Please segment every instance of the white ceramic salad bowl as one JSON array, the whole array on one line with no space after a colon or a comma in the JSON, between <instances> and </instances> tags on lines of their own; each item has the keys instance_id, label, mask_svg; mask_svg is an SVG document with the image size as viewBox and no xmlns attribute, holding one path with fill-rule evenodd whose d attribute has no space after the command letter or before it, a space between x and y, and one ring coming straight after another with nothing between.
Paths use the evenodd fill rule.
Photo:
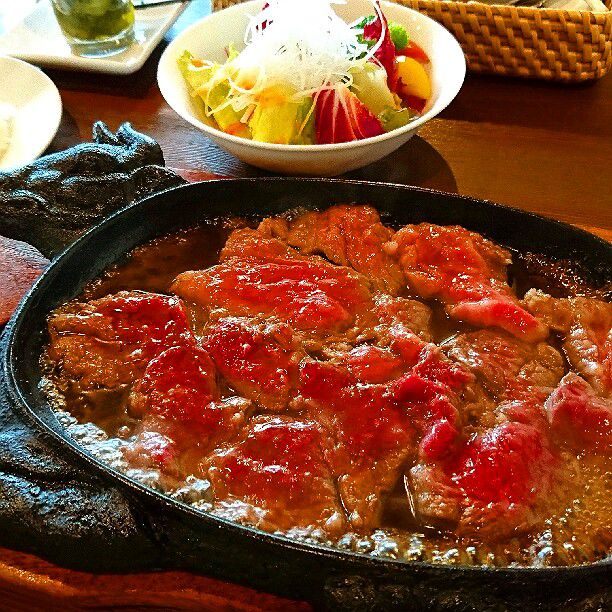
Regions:
<instances>
[{"instance_id":1,"label":"white ceramic salad bowl","mask_svg":"<svg viewBox=\"0 0 612 612\"><path fill-rule=\"evenodd\" d=\"M187 121L199 129L221 147L243 161L258 167L283 174L333 176L361 167L385 157L407 142L425 123L440 113L457 96L465 77L465 61L463 53L455 38L442 26L422 14L394 3L381 2L381 7L387 19L405 26L411 39L423 48L431 60L428 70L433 90L421 116L405 126L377 136L347 143L304 145L274 144L257 142L228 134L206 123L200 115L176 61L186 49L195 56L223 63L226 59L226 48L231 42L241 51L249 16L259 12L264 4L263 0L253 0L214 13L195 23L178 35L162 54L158 70L158 83L163 96L172 109ZM348 0L347 4L334 6L338 15L348 23L373 13L372 3L367 0Z\"/></svg>"}]
</instances>

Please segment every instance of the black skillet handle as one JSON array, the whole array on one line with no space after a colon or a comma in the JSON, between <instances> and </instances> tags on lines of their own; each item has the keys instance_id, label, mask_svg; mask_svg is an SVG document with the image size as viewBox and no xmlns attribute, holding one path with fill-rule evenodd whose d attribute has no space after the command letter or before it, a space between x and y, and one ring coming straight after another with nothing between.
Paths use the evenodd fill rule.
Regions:
<instances>
[{"instance_id":1,"label":"black skillet handle","mask_svg":"<svg viewBox=\"0 0 612 612\"><path fill-rule=\"evenodd\" d=\"M124 123L114 134L103 122L96 122L93 127L93 142L80 144L66 150L45 156L23 167L7 172L0 172L0 235L30 243L48 258L52 258L79 235L111 212L141 198L185 182L180 176L164 167L164 158L160 146L151 138L134 130L129 123Z\"/></svg>"}]
</instances>

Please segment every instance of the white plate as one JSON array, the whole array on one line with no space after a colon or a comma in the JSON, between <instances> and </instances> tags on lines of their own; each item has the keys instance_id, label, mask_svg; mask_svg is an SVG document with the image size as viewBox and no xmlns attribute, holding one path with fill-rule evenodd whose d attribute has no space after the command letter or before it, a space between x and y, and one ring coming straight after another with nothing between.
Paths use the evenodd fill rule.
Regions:
<instances>
[{"instance_id":1,"label":"white plate","mask_svg":"<svg viewBox=\"0 0 612 612\"><path fill-rule=\"evenodd\" d=\"M11 11L17 18L0 20L0 54L10 55L41 66L101 73L118 74L131 74L140 69L168 30L186 7L187 2L180 2L161 6L138 9L136 13L135 31L136 43L123 52L109 57L87 58L73 54L58 25L49 0L42 0L30 6L27 14L16 14L15 0L7 0L6 12ZM0 9L2 9L4 0L0 0Z\"/></svg>"},{"instance_id":2,"label":"white plate","mask_svg":"<svg viewBox=\"0 0 612 612\"><path fill-rule=\"evenodd\" d=\"M0 160L0 169L6 169L29 163L41 155L48 146L56 133L60 123L62 114L62 102L56 86L41 70L25 62L12 58L0 56L0 102L12 105L16 111L13 121L11 142L8 149Z\"/></svg>"}]
</instances>

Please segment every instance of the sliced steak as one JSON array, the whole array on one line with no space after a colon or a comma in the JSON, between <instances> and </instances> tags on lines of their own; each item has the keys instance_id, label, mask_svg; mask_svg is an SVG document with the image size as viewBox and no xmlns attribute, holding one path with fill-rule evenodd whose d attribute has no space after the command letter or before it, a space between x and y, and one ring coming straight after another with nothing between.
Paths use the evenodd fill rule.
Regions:
<instances>
[{"instance_id":1,"label":"sliced steak","mask_svg":"<svg viewBox=\"0 0 612 612\"><path fill-rule=\"evenodd\" d=\"M457 226L441 226L423 223L405 226L394 235L386 247L398 260L412 290L421 297L440 299L451 317L479 327L498 327L513 335L528 341L544 340L548 333L547 327L524 309L507 283L507 267L511 260L509 252L478 234Z\"/></svg>"},{"instance_id":2,"label":"sliced steak","mask_svg":"<svg viewBox=\"0 0 612 612\"><path fill-rule=\"evenodd\" d=\"M174 385L173 390L184 405L177 407L175 412L161 416L152 411L145 415L134 431L130 444L123 449L124 456L136 467L160 469L163 474L181 478L200 473L202 462L213 449L223 443L227 443L238 436L254 407L250 401L240 397L228 397L199 405L197 413L193 405L193 412L187 420L181 418L190 407L182 397L195 386L192 381L182 388L179 383Z\"/></svg>"},{"instance_id":3,"label":"sliced steak","mask_svg":"<svg viewBox=\"0 0 612 612\"><path fill-rule=\"evenodd\" d=\"M228 238L220 254L220 261L222 262L233 257L244 258L249 257L265 260L269 260L281 257L287 257L298 256L299 254L288 246L287 243L277 238L267 235L263 232L252 228L241 228L233 231Z\"/></svg>"},{"instance_id":4,"label":"sliced steak","mask_svg":"<svg viewBox=\"0 0 612 612\"><path fill-rule=\"evenodd\" d=\"M429 339L431 335L429 329L431 318L431 311L428 306L415 300L379 295L375 298L376 305L375 312L378 318L372 321L376 324L371 330L363 332L363 343L341 348L336 354L332 350L327 353L331 359L343 364L347 367L356 380L367 383L384 383L397 378L417 363L420 354L429 344L423 339Z\"/></svg>"},{"instance_id":5,"label":"sliced steak","mask_svg":"<svg viewBox=\"0 0 612 612\"><path fill-rule=\"evenodd\" d=\"M612 392L612 304L598 300L584 297L562 298L554 298L538 290L532 289L525 296L524 300L527 307L533 314L539 317L552 328L562 333L564 338L563 347L570 363L581 375L589 381L599 394L608 397Z\"/></svg>"},{"instance_id":6,"label":"sliced steak","mask_svg":"<svg viewBox=\"0 0 612 612\"><path fill-rule=\"evenodd\" d=\"M171 289L184 299L208 310L219 309L225 314L237 316L273 316L288 323L296 330L322 337L342 333L345 337L350 329L359 329L364 319L369 319L372 305L370 293L361 276L345 267L337 266L315 259L305 260L286 258L278 258L266 261L251 258L243 259L233 258L206 270L186 272L178 276Z\"/></svg>"},{"instance_id":7,"label":"sliced steak","mask_svg":"<svg viewBox=\"0 0 612 612\"><path fill-rule=\"evenodd\" d=\"M417 519L424 525L453 529L460 535L477 535L485 541L499 540L532 528L540 519L538 508L545 503L553 487L558 462L551 449L545 433L539 428L521 423L505 422L469 439L459 451L441 462L432 464L422 463L412 468L407 482L412 507Z\"/></svg>"},{"instance_id":8,"label":"sliced steak","mask_svg":"<svg viewBox=\"0 0 612 612\"><path fill-rule=\"evenodd\" d=\"M373 285L379 290L392 295L397 295L405 288L406 282L402 271L397 263L384 249L384 245L394 232L382 224L378 213L373 207L362 205L335 205L322 212L309 211L300 215L288 224L282 237L293 247L297 248L303 255L322 254L335 264L351 267L370 279ZM282 226L275 230L282 233Z\"/></svg>"},{"instance_id":9,"label":"sliced steak","mask_svg":"<svg viewBox=\"0 0 612 612\"><path fill-rule=\"evenodd\" d=\"M405 365L403 360L389 349L369 344L362 344L352 349L347 353L340 354L339 358L346 366L351 375L360 382L374 384L387 382L398 378L405 370Z\"/></svg>"},{"instance_id":10,"label":"sliced steak","mask_svg":"<svg viewBox=\"0 0 612 612\"><path fill-rule=\"evenodd\" d=\"M454 404L455 395L470 377L448 359L433 345L426 345L413 365L408 366L386 349L370 347L357 356L353 350L338 363L306 361L300 366L300 397L303 407L329 431L334 444L327 451L328 460L338 481L342 501L354 529L367 530L377 526L386 494L393 489L408 459L417 455L420 441L424 453L436 457L445 455L457 436L458 413ZM372 367L367 367L367 358L372 357ZM403 371L397 378L392 376Z\"/></svg>"},{"instance_id":11,"label":"sliced steak","mask_svg":"<svg viewBox=\"0 0 612 612\"><path fill-rule=\"evenodd\" d=\"M221 399L216 382L215 366L206 351L193 343L170 348L149 362L142 377L135 384L129 397L129 411L142 419L137 438L130 452L132 458L138 457L141 464L148 463L186 475L196 472L201 459L215 447L236 437L252 409L252 404L244 398L229 398Z\"/></svg>"},{"instance_id":12,"label":"sliced steak","mask_svg":"<svg viewBox=\"0 0 612 612\"><path fill-rule=\"evenodd\" d=\"M119 293L87 302L72 302L57 310L48 320L50 338L48 356L52 363L58 364L60 385L80 394L102 388L113 389L133 383L141 376L149 361L170 347L192 342L185 309L177 297L137 291Z\"/></svg>"},{"instance_id":13,"label":"sliced steak","mask_svg":"<svg viewBox=\"0 0 612 612\"><path fill-rule=\"evenodd\" d=\"M440 529L455 530L459 524L463 511L463 498L461 492L456 485L444 471L440 465L420 463L411 468L408 475L405 479L405 484L411 511L417 522L421 525Z\"/></svg>"},{"instance_id":14,"label":"sliced steak","mask_svg":"<svg viewBox=\"0 0 612 612\"><path fill-rule=\"evenodd\" d=\"M416 439L415 432L405 411L398 407L388 394L386 385L361 385L341 366L319 362L304 362L300 370L300 392L308 414L322 424L330 436L333 443L326 450L326 457L334 475L338 480L341 500L354 529L367 530L377 526L385 494L392 490L401 473L401 466L410 455L415 453Z\"/></svg>"},{"instance_id":15,"label":"sliced steak","mask_svg":"<svg viewBox=\"0 0 612 612\"><path fill-rule=\"evenodd\" d=\"M301 214L291 221L281 217L264 219L257 229L246 228L235 230L230 236L221 254L221 261L234 257L254 257L267 260L279 257L296 257L314 255L323 255L333 263L352 268L365 276L377 290L394 295L399 294L406 286L405 278L398 264L382 247L394 233L382 224L376 210L368 206L336 205L322 212L310 211Z\"/></svg>"},{"instance_id":16,"label":"sliced steak","mask_svg":"<svg viewBox=\"0 0 612 612\"><path fill-rule=\"evenodd\" d=\"M364 317L366 323L362 326L358 335L347 339L343 344L338 337L337 349L347 352L353 347L361 351L368 350L360 346L354 346L359 343L367 343L378 348L384 348L392 352L408 366L414 365L421 350L431 338L430 326L431 322L431 309L426 305L416 300L377 294L375 298L375 306L370 318ZM371 356L374 360L376 351L372 351Z\"/></svg>"},{"instance_id":17,"label":"sliced steak","mask_svg":"<svg viewBox=\"0 0 612 612\"><path fill-rule=\"evenodd\" d=\"M462 431L467 437L457 438L445 455L427 454L423 449L426 439L422 442L419 463L410 470L406 483L414 515L422 524L452 530L461 535L477 535L486 541L496 541L531 529L540 521L558 475L558 460L554 453L543 408L544 400L564 374L564 362L557 350L545 343L530 344L501 332L481 330L455 336L443 345L447 354L478 377L475 383L469 384L462 397L461 413L470 425ZM444 436L452 437L442 430L444 447L448 448Z\"/></svg>"},{"instance_id":18,"label":"sliced steak","mask_svg":"<svg viewBox=\"0 0 612 612\"><path fill-rule=\"evenodd\" d=\"M480 330L457 335L446 341L443 345L444 350L450 358L462 364L475 375L486 391L495 400L499 402L510 399L519 399L536 396L543 401L564 375L564 364L562 356L555 348L544 342L536 343L527 343L502 332L490 330Z\"/></svg>"},{"instance_id":19,"label":"sliced steak","mask_svg":"<svg viewBox=\"0 0 612 612\"><path fill-rule=\"evenodd\" d=\"M215 378L215 367L208 353L195 345L177 346L168 349L149 362L142 376L133 387L130 399L130 411L136 416L154 415L172 421L206 429L210 426L203 409L209 404L220 397Z\"/></svg>"},{"instance_id":20,"label":"sliced steak","mask_svg":"<svg viewBox=\"0 0 612 612\"><path fill-rule=\"evenodd\" d=\"M238 393L258 404L265 409L278 411L287 407L292 391L296 387L297 365L304 353L292 330L287 324L269 320L261 322L245 318L230 317L221 319L206 328L203 345L208 350L220 373Z\"/></svg>"},{"instance_id":21,"label":"sliced steak","mask_svg":"<svg viewBox=\"0 0 612 612\"><path fill-rule=\"evenodd\" d=\"M328 465L325 458L326 438L319 426L314 422L286 417L271 417L261 416L253 419L237 442L215 451L206 462L207 474L213 485L217 512L230 514L234 520L242 520L268 530L287 530L293 528L323 528L329 535L343 533L344 519Z\"/></svg>"},{"instance_id":22,"label":"sliced steak","mask_svg":"<svg viewBox=\"0 0 612 612\"><path fill-rule=\"evenodd\" d=\"M396 327L401 326L404 330L408 330L419 337L422 341L429 342L432 338L431 326L432 320L432 312L430 307L420 301L399 297L393 297L386 295L380 295L376 297L375 310L381 325L389 327ZM385 333L382 329L380 333Z\"/></svg>"},{"instance_id":23,"label":"sliced steak","mask_svg":"<svg viewBox=\"0 0 612 612\"><path fill-rule=\"evenodd\" d=\"M178 463L178 450L174 439L170 437L171 431L170 425L159 421L152 420L148 422L143 422L133 437L132 441L122 449L123 456L129 461L130 465L140 469L155 468L165 473L169 473L177 477L181 472Z\"/></svg>"},{"instance_id":24,"label":"sliced steak","mask_svg":"<svg viewBox=\"0 0 612 612\"><path fill-rule=\"evenodd\" d=\"M564 377L559 385L546 401L545 406L547 415L552 429L557 439L562 443L574 448L579 451L588 450L605 454L612 455L612 399L599 397L588 383L582 378L574 373L569 373Z\"/></svg>"}]
</instances>

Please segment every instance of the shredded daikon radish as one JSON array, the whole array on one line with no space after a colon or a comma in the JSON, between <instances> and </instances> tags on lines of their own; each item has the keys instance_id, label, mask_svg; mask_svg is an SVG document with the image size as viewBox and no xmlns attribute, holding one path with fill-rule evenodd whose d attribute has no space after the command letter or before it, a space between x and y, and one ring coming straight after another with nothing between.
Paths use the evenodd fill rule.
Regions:
<instances>
[{"instance_id":1,"label":"shredded daikon radish","mask_svg":"<svg viewBox=\"0 0 612 612\"><path fill-rule=\"evenodd\" d=\"M374 59L374 55L382 42L384 29L381 38L371 47L359 41L358 36L363 31L343 21L335 12L332 5L344 4L344 0L269 0L267 7L251 18L245 34L245 49L216 72L209 86L225 81L229 83L230 89L228 97L222 104L206 110L210 115L229 105L239 112L257 104L261 93L266 89L277 86L286 91L290 101L299 101L318 92L343 85L350 86L353 80L351 70L358 69ZM382 17L380 6L376 0L371 0L375 13Z\"/></svg>"}]
</instances>

